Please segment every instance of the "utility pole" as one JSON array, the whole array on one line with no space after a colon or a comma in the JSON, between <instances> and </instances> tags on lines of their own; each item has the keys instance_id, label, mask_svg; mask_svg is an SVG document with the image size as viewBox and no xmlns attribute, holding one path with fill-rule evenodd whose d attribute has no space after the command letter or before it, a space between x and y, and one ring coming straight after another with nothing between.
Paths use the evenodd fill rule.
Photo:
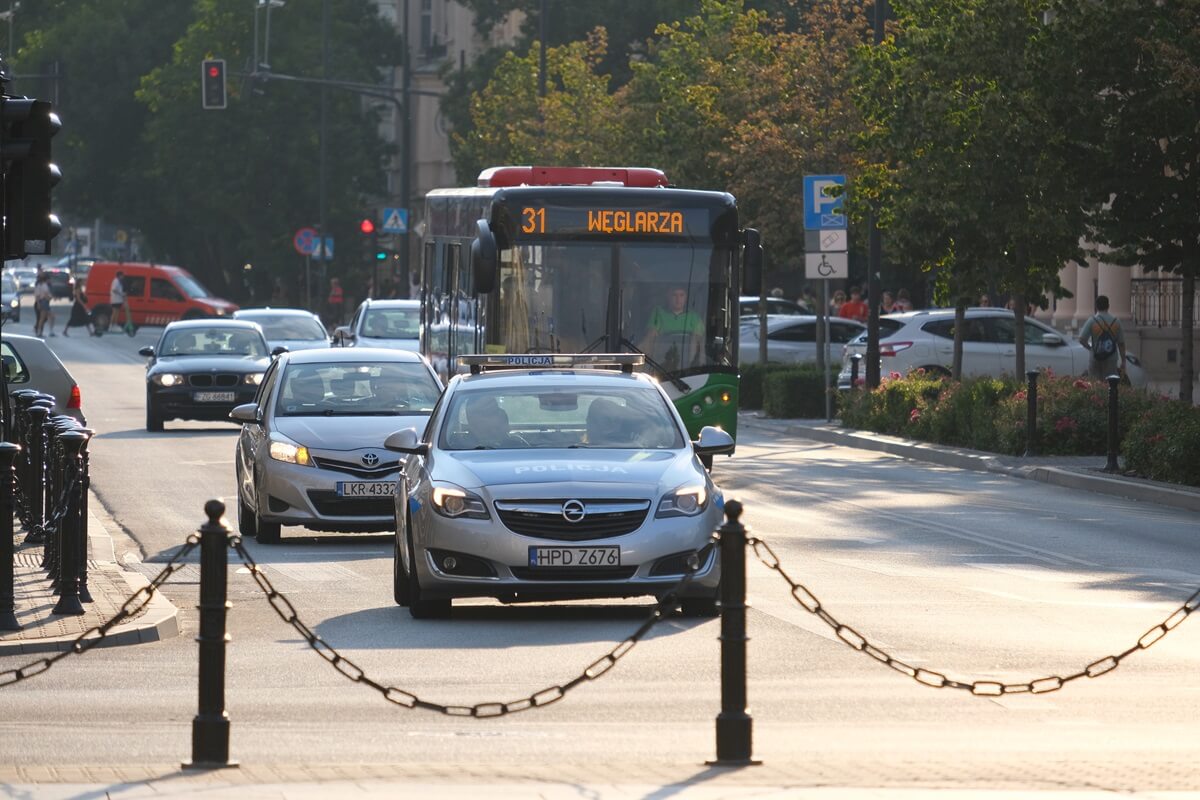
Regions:
<instances>
[{"instance_id":1,"label":"utility pole","mask_svg":"<svg viewBox=\"0 0 1200 800\"><path fill-rule=\"evenodd\" d=\"M414 216L410 210L411 194L411 138L412 134L411 91L411 54L409 8L409 0L403 0L403 12L402 33L404 50L401 99L402 103L402 129L400 205L407 215L408 224L405 233L399 234L401 241L400 280L403 291L409 291L411 284L410 261L410 233Z\"/></svg>"},{"instance_id":2,"label":"utility pole","mask_svg":"<svg viewBox=\"0 0 1200 800\"><path fill-rule=\"evenodd\" d=\"M326 190L327 184L326 151L326 133L328 89L322 84L320 91L319 125L318 206L318 222L317 226L318 244L322 257L322 263L327 269L330 264L326 247ZM329 0L322 0L321 39L322 79L328 80L328 48ZM311 270L306 270L306 298L307 306L310 311L314 308L312 295Z\"/></svg>"}]
</instances>

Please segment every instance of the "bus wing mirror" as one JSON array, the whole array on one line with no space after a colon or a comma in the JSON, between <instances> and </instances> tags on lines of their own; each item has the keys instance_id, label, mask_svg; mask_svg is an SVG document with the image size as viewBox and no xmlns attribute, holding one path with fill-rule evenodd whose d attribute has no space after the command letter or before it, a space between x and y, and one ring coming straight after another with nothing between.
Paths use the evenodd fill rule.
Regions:
<instances>
[{"instance_id":1,"label":"bus wing mirror","mask_svg":"<svg viewBox=\"0 0 1200 800\"><path fill-rule=\"evenodd\" d=\"M741 295L759 295L761 291L761 283L763 252L760 233L756 229L748 228L743 231L744 252L743 257L743 277Z\"/></svg>"},{"instance_id":2,"label":"bus wing mirror","mask_svg":"<svg viewBox=\"0 0 1200 800\"><path fill-rule=\"evenodd\" d=\"M496 277L499 268L498 259L498 250L496 240L486 220L477 220L477 235L471 245L471 255L474 285L474 289L477 294L490 294L495 287Z\"/></svg>"}]
</instances>

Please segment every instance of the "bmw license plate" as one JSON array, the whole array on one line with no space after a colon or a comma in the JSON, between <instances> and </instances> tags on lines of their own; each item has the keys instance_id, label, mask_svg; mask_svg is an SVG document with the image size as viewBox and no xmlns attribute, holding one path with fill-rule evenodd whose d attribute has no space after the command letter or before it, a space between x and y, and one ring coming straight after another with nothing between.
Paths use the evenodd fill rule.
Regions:
<instances>
[{"instance_id":1,"label":"bmw license plate","mask_svg":"<svg viewBox=\"0 0 1200 800\"><path fill-rule=\"evenodd\" d=\"M529 547L529 564L530 568L597 567L621 566L620 546L598 546L596 547Z\"/></svg>"},{"instance_id":2,"label":"bmw license plate","mask_svg":"<svg viewBox=\"0 0 1200 800\"><path fill-rule=\"evenodd\" d=\"M231 391L209 391L205 392L195 392L193 396L194 402L234 402L235 398L235 392Z\"/></svg>"},{"instance_id":3,"label":"bmw license plate","mask_svg":"<svg viewBox=\"0 0 1200 800\"><path fill-rule=\"evenodd\" d=\"M395 481L375 481L373 482L337 482L337 495L347 497L390 497L395 495Z\"/></svg>"}]
</instances>

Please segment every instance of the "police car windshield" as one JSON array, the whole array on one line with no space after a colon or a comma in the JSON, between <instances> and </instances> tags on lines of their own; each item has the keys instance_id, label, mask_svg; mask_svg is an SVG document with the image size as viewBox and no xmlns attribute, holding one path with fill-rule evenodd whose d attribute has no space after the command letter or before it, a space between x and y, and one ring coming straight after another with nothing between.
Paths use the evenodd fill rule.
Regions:
<instances>
[{"instance_id":1,"label":"police car windshield","mask_svg":"<svg viewBox=\"0 0 1200 800\"><path fill-rule=\"evenodd\" d=\"M534 387L461 391L452 396L442 428L439 446L445 450L586 448L617 449L679 449L685 442L673 415L659 392L647 387L613 387L609 385L592 389L573 388L561 390Z\"/></svg>"}]
</instances>

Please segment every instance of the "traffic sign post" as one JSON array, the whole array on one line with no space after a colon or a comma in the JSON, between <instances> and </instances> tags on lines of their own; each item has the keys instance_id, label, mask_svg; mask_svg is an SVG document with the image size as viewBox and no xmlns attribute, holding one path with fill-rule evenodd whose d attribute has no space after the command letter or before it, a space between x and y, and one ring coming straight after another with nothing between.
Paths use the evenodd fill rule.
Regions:
<instances>
[{"instance_id":1,"label":"traffic sign post","mask_svg":"<svg viewBox=\"0 0 1200 800\"><path fill-rule=\"evenodd\" d=\"M304 227L297 230L294 235L293 242L294 249L301 255L311 256L317 248L317 232L314 228L308 227Z\"/></svg>"},{"instance_id":2,"label":"traffic sign post","mask_svg":"<svg viewBox=\"0 0 1200 800\"><path fill-rule=\"evenodd\" d=\"M387 208L383 208L381 232L391 234L408 234L408 209L404 208Z\"/></svg>"},{"instance_id":3,"label":"traffic sign post","mask_svg":"<svg viewBox=\"0 0 1200 800\"><path fill-rule=\"evenodd\" d=\"M831 355L828 318L829 306L829 279L848 279L847 220L843 210L844 195L846 179L844 175L809 175L803 177L805 237L806 242L805 273L807 278L820 280L822 285L822 306L818 311L818 352L824 378L827 419L832 419L832 397L829 372Z\"/></svg>"}]
</instances>

